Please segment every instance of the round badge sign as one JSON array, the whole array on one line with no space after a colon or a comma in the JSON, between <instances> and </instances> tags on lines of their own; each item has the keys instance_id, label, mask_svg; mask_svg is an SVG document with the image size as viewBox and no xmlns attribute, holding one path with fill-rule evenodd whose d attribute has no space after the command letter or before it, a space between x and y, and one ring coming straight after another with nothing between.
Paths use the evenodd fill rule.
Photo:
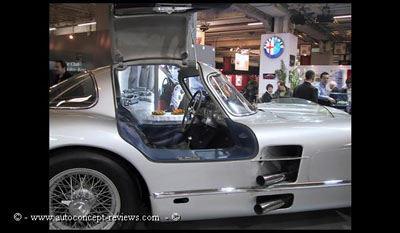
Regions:
<instances>
[{"instance_id":1,"label":"round badge sign","mask_svg":"<svg viewBox=\"0 0 400 233\"><path fill-rule=\"evenodd\" d=\"M284 48L284 43L282 39L276 36L271 36L273 37L268 38L265 43L264 46L264 51L269 58L276 58L280 56L283 52Z\"/></svg>"}]
</instances>

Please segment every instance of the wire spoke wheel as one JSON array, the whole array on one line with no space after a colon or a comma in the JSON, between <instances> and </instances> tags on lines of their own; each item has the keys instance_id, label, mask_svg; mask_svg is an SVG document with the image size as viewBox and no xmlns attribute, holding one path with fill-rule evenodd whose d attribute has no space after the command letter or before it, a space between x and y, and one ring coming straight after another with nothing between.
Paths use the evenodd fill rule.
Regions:
<instances>
[{"instance_id":1,"label":"wire spoke wheel","mask_svg":"<svg viewBox=\"0 0 400 233\"><path fill-rule=\"evenodd\" d=\"M49 189L49 211L50 215L54 216L56 221L50 221L50 229L111 229L115 222L113 221L101 221L108 216L119 215L121 207L121 201L119 193L113 182L105 175L97 171L86 168L74 168L62 172L56 175L50 180Z\"/></svg>"}]
</instances>

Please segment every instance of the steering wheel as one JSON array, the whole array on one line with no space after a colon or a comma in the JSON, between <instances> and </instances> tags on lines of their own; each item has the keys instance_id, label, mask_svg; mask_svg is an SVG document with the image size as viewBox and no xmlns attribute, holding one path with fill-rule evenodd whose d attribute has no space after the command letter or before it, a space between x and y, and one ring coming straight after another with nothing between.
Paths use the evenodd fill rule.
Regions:
<instances>
[{"instance_id":1,"label":"steering wheel","mask_svg":"<svg viewBox=\"0 0 400 233\"><path fill-rule=\"evenodd\" d=\"M201 90L198 90L193 96L190 101L184 113L184 115L182 121L182 131L183 133L187 131L192 125L196 117L197 115L198 117L198 112L200 108L201 107L203 94L202 94ZM187 116L190 121L190 123L186 126L185 127L185 123ZM199 95L200 95L198 100L196 102L196 96ZM189 118L190 115L190 120Z\"/></svg>"}]
</instances>

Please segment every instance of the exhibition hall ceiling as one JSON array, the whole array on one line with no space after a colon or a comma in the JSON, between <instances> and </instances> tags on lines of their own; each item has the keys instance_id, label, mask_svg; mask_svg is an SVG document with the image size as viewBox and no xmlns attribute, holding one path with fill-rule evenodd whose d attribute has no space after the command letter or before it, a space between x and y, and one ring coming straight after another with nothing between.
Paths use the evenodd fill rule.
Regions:
<instances>
[{"instance_id":1,"label":"exhibition hall ceiling","mask_svg":"<svg viewBox=\"0 0 400 233\"><path fill-rule=\"evenodd\" d=\"M75 25L80 23L84 23L95 19L95 5L97 5L93 3L85 4L59 4L53 3L55 4L50 4L50 10L49 15L50 27L63 27Z\"/></svg>"},{"instance_id":2,"label":"exhibition hall ceiling","mask_svg":"<svg viewBox=\"0 0 400 233\"><path fill-rule=\"evenodd\" d=\"M350 43L351 39L351 15L351 4L347 3L289 3L285 4L263 3L251 3L249 4L232 4L229 8L221 10L215 9L204 11L198 13L198 27L202 26L205 31L205 43L216 48L216 57L233 56L238 49L250 49L250 60L259 60L259 53L261 34L269 33L273 29L268 27L268 21L270 24L274 18L285 17L291 20L286 32L291 32L299 37L299 44L304 43L311 43L313 47L319 47L319 43L334 42L343 42ZM50 27L65 27L72 26L83 23L91 22L96 20L96 4L91 3L89 4L50 4ZM318 22L320 15L337 16L332 22ZM299 16L304 22L293 20L294 16ZM260 22L264 22L264 24L253 24Z\"/></svg>"}]
</instances>

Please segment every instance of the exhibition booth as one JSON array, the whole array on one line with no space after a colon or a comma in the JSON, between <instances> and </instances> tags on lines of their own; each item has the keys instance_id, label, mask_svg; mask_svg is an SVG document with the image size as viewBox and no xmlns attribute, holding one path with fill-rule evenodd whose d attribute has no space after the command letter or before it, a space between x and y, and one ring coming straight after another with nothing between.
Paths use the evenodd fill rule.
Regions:
<instances>
[{"instance_id":1,"label":"exhibition booth","mask_svg":"<svg viewBox=\"0 0 400 233\"><path fill-rule=\"evenodd\" d=\"M256 81L258 88L258 97L260 97L265 93L267 84L272 84L274 93L277 89L277 84L279 80L284 80L286 86L292 89L304 81L304 75L306 71L311 70L315 71L315 78L319 78L321 73L326 72L329 74L329 81L335 81L339 89L345 87L346 80L351 76L351 65L301 65L300 61L307 53L307 58L311 60L311 46L304 46L310 51L305 53L303 44L298 44L298 37L290 33L275 33L271 34L265 34L261 35L259 68L256 70L249 68L249 55L239 53L235 53L235 57L224 57L223 63L220 70L226 77L239 91L243 92L247 84L252 80Z\"/></svg>"}]
</instances>

